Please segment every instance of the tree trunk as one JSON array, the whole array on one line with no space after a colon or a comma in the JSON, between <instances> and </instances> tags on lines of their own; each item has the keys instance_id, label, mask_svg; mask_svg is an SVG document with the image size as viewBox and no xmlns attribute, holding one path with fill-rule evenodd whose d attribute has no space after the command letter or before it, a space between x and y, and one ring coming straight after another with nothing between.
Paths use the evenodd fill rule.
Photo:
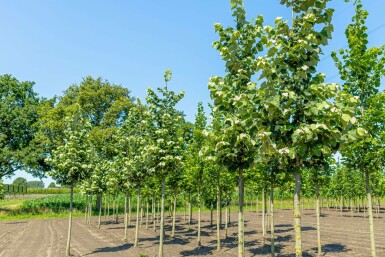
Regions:
<instances>
[{"instance_id":1,"label":"tree trunk","mask_svg":"<svg viewBox=\"0 0 385 257\"><path fill-rule=\"evenodd\" d=\"M188 209L189 214L188 219L188 229L190 230L191 223L192 219L192 213L191 198L191 193L189 193Z\"/></svg>"},{"instance_id":2,"label":"tree trunk","mask_svg":"<svg viewBox=\"0 0 385 257\"><path fill-rule=\"evenodd\" d=\"M149 215L149 205L147 197L146 199L146 219L145 228L147 231L148 227Z\"/></svg>"},{"instance_id":3,"label":"tree trunk","mask_svg":"<svg viewBox=\"0 0 385 257\"><path fill-rule=\"evenodd\" d=\"M174 197L173 206L173 214L172 225L172 229L171 238L174 238L175 236L175 231L176 215L176 207L177 197L175 193Z\"/></svg>"},{"instance_id":4,"label":"tree trunk","mask_svg":"<svg viewBox=\"0 0 385 257\"><path fill-rule=\"evenodd\" d=\"M85 211L85 223L87 223L87 218L88 214L87 216L88 212L88 202L86 202ZM88 196L85 198L88 199Z\"/></svg>"},{"instance_id":5,"label":"tree trunk","mask_svg":"<svg viewBox=\"0 0 385 257\"><path fill-rule=\"evenodd\" d=\"M156 206L156 202L155 195L153 195L152 202L152 211L153 219L152 217L153 226L153 230L155 233L156 229L156 208L155 210Z\"/></svg>"},{"instance_id":6,"label":"tree trunk","mask_svg":"<svg viewBox=\"0 0 385 257\"><path fill-rule=\"evenodd\" d=\"M221 205L220 188L220 182L219 180L220 174L218 174L217 181L217 251L221 250L220 249L220 236L221 220L220 216Z\"/></svg>"},{"instance_id":7,"label":"tree trunk","mask_svg":"<svg viewBox=\"0 0 385 257\"><path fill-rule=\"evenodd\" d=\"M98 229L100 229L101 225L101 218L102 210L102 206L101 199L99 204L98 208L99 206L99 210L98 225Z\"/></svg>"},{"instance_id":8,"label":"tree trunk","mask_svg":"<svg viewBox=\"0 0 385 257\"><path fill-rule=\"evenodd\" d=\"M139 213L140 205L140 200L141 202L140 195L140 186L138 186L137 189L137 209L135 232L135 236L134 247L137 247L138 245L139 229L139 219L140 211Z\"/></svg>"},{"instance_id":9,"label":"tree trunk","mask_svg":"<svg viewBox=\"0 0 385 257\"><path fill-rule=\"evenodd\" d=\"M227 206L229 205L227 202L226 209L225 217L226 215L225 226L225 238L227 238L228 234L228 211L229 207Z\"/></svg>"},{"instance_id":10,"label":"tree trunk","mask_svg":"<svg viewBox=\"0 0 385 257\"><path fill-rule=\"evenodd\" d=\"M110 212L110 203L108 200L107 207L107 220L109 220Z\"/></svg>"},{"instance_id":11,"label":"tree trunk","mask_svg":"<svg viewBox=\"0 0 385 257\"><path fill-rule=\"evenodd\" d=\"M128 193L126 193L125 196L125 217L124 221L125 227L125 232L124 241L127 241L128 237L127 238L128 230Z\"/></svg>"},{"instance_id":12,"label":"tree trunk","mask_svg":"<svg viewBox=\"0 0 385 257\"><path fill-rule=\"evenodd\" d=\"M295 249L296 257L302 257L302 251L301 230L301 220L300 199L301 179L301 174L296 172L295 177L295 184L294 205L294 220L295 240Z\"/></svg>"},{"instance_id":13,"label":"tree trunk","mask_svg":"<svg viewBox=\"0 0 385 257\"><path fill-rule=\"evenodd\" d=\"M320 227L320 213L319 196L319 189L317 184L316 193L316 210L317 228L317 236L318 252L318 256L321 256L322 252L321 236Z\"/></svg>"},{"instance_id":14,"label":"tree trunk","mask_svg":"<svg viewBox=\"0 0 385 257\"><path fill-rule=\"evenodd\" d=\"M72 225L72 221L73 203L73 186L71 186L70 191L70 210L69 217L68 234L67 241L66 252L66 256L70 256L70 245L71 237Z\"/></svg>"},{"instance_id":15,"label":"tree trunk","mask_svg":"<svg viewBox=\"0 0 385 257\"><path fill-rule=\"evenodd\" d=\"M119 201L118 196L117 194L116 203L116 212L115 221L117 225L119 222Z\"/></svg>"},{"instance_id":16,"label":"tree trunk","mask_svg":"<svg viewBox=\"0 0 385 257\"><path fill-rule=\"evenodd\" d=\"M271 216L270 221L271 241L271 256L274 257L275 257L275 236L274 219L274 184L275 183L271 182L270 197L270 212Z\"/></svg>"},{"instance_id":17,"label":"tree trunk","mask_svg":"<svg viewBox=\"0 0 385 257\"><path fill-rule=\"evenodd\" d=\"M198 236L197 242L198 246L201 246L201 207L200 196L200 192L198 188L198 233L197 238Z\"/></svg>"},{"instance_id":18,"label":"tree trunk","mask_svg":"<svg viewBox=\"0 0 385 257\"><path fill-rule=\"evenodd\" d=\"M184 217L183 215L184 219L183 217L184 223L186 223L186 214L187 206L186 208L187 202L186 204L185 194L184 196L183 202L184 208Z\"/></svg>"},{"instance_id":19,"label":"tree trunk","mask_svg":"<svg viewBox=\"0 0 385 257\"><path fill-rule=\"evenodd\" d=\"M265 187L263 184L262 189L262 243L263 247L265 245L266 237L266 227L265 223L266 219L266 200Z\"/></svg>"},{"instance_id":20,"label":"tree trunk","mask_svg":"<svg viewBox=\"0 0 385 257\"><path fill-rule=\"evenodd\" d=\"M89 205L88 208L88 222L86 223L91 224L92 208L92 195L91 193L90 198L88 205Z\"/></svg>"},{"instance_id":21,"label":"tree trunk","mask_svg":"<svg viewBox=\"0 0 385 257\"><path fill-rule=\"evenodd\" d=\"M370 175L368 171L365 171L366 183L367 201L368 212L369 220L370 232L371 250L371 256L373 257L377 256L376 255L375 239L374 232L373 216L372 207L371 191L370 186Z\"/></svg>"},{"instance_id":22,"label":"tree trunk","mask_svg":"<svg viewBox=\"0 0 385 257\"><path fill-rule=\"evenodd\" d=\"M238 173L238 188L239 194L238 205L238 257L243 257L244 255L244 224L243 207L244 193L243 174L243 170L239 168Z\"/></svg>"},{"instance_id":23,"label":"tree trunk","mask_svg":"<svg viewBox=\"0 0 385 257\"><path fill-rule=\"evenodd\" d=\"M104 220L106 220L106 213L107 201L107 197L105 194L104 201Z\"/></svg>"},{"instance_id":24,"label":"tree trunk","mask_svg":"<svg viewBox=\"0 0 385 257\"><path fill-rule=\"evenodd\" d=\"M165 196L165 180L163 177L162 182L162 190L161 207L161 214L160 231L160 235L159 252L158 257L163 257L163 250L164 232L164 214Z\"/></svg>"},{"instance_id":25,"label":"tree trunk","mask_svg":"<svg viewBox=\"0 0 385 257\"><path fill-rule=\"evenodd\" d=\"M213 227L213 206L211 203L210 208L210 226Z\"/></svg>"},{"instance_id":26,"label":"tree trunk","mask_svg":"<svg viewBox=\"0 0 385 257\"><path fill-rule=\"evenodd\" d=\"M131 223L131 214L132 210L131 201L131 195L129 192L128 197L128 213L129 211L128 216L128 224L130 227Z\"/></svg>"}]
</instances>

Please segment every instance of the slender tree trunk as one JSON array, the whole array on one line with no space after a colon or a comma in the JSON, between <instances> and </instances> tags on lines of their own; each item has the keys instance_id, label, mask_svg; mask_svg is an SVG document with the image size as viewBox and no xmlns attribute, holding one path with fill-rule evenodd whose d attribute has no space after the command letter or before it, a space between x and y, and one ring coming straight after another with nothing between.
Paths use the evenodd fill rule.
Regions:
<instances>
[{"instance_id":1,"label":"slender tree trunk","mask_svg":"<svg viewBox=\"0 0 385 257\"><path fill-rule=\"evenodd\" d=\"M140 205L140 200L141 202L140 195L140 186L138 186L137 189L137 212L136 219L135 236L134 247L136 247L138 246L139 230L139 220L140 216L139 218L140 212L139 213Z\"/></svg>"},{"instance_id":2,"label":"slender tree trunk","mask_svg":"<svg viewBox=\"0 0 385 257\"><path fill-rule=\"evenodd\" d=\"M265 245L266 239L266 227L265 223L266 219L266 200L265 187L263 184L262 189L262 245Z\"/></svg>"},{"instance_id":3,"label":"slender tree trunk","mask_svg":"<svg viewBox=\"0 0 385 257\"><path fill-rule=\"evenodd\" d=\"M99 207L99 211L98 224L98 229L100 229L101 225L101 221L102 207L102 203L100 202L98 206ZM101 200L101 195L100 198Z\"/></svg>"},{"instance_id":4,"label":"slender tree trunk","mask_svg":"<svg viewBox=\"0 0 385 257\"><path fill-rule=\"evenodd\" d=\"M184 222L185 224L186 222L186 214L187 206L186 208L187 202L186 204L185 193L184 195L183 203L184 207L184 220L183 218Z\"/></svg>"},{"instance_id":5,"label":"slender tree trunk","mask_svg":"<svg viewBox=\"0 0 385 257\"><path fill-rule=\"evenodd\" d=\"M161 214L160 231L160 235L159 252L158 257L163 257L163 250L164 232L164 213L165 195L165 180L163 177L162 182L162 190L161 207Z\"/></svg>"},{"instance_id":6,"label":"slender tree trunk","mask_svg":"<svg viewBox=\"0 0 385 257\"><path fill-rule=\"evenodd\" d=\"M321 236L320 227L321 229L320 222L320 213L319 196L319 188L317 184L316 193L316 210L317 228L317 234L318 252L318 256L321 256L322 252Z\"/></svg>"},{"instance_id":7,"label":"slender tree trunk","mask_svg":"<svg viewBox=\"0 0 385 257\"><path fill-rule=\"evenodd\" d=\"M188 228L190 231L192 217L192 213L191 198L191 193L189 193L188 208L189 215L188 218Z\"/></svg>"},{"instance_id":8,"label":"slender tree trunk","mask_svg":"<svg viewBox=\"0 0 385 257\"><path fill-rule=\"evenodd\" d=\"M225 217L226 215L225 219L226 217L225 224L225 238L227 238L228 234L228 211L229 207L227 206L229 205L227 202L226 209Z\"/></svg>"},{"instance_id":9,"label":"slender tree trunk","mask_svg":"<svg viewBox=\"0 0 385 257\"><path fill-rule=\"evenodd\" d=\"M301 229L301 217L300 202L300 198L301 178L301 174L296 172L295 177L295 184L294 205L294 220L295 240L295 249L296 257L302 257L302 250Z\"/></svg>"},{"instance_id":10,"label":"slender tree trunk","mask_svg":"<svg viewBox=\"0 0 385 257\"><path fill-rule=\"evenodd\" d=\"M375 239L374 232L373 216L372 207L371 191L370 186L370 175L368 171L365 171L366 183L367 201L368 212L369 220L370 232L371 250L371 256L373 257L377 256L376 255Z\"/></svg>"},{"instance_id":11,"label":"slender tree trunk","mask_svg":"<svg viewBox=\"0 0 385 257\"><path fill-rule=\"evenodd\" d=\"M211 203L210 208L210 226L213 227L213 206Z\"/></svg>"},{"instance_id":12,"label":"slender tree trunk","mask_svg":"<svg viewBox=\"0 0 385 257\"><path fill-rule=\"evenodd\" d=\"M146 199L146 219L145 228L147 231L148 227L149 215L149 205L147 197Z\"/></svg>"},{"instance_id":13,"label":"slender tree trunk","mask_svg":"<svg viewBox=\"0 0 385 257\"><path fill-rule=\"evenodd\" d=\"M142 228L143 222L143 202L141 202L140 205L140 228Z\"/></svg>"},{"instance_id":14,"label":"slender tree trunk","mask_svg":"<svg viewBox=\"0 0 385 257\"><path fill-rule=\"evenodd\" d=\"M105 194L104 201L104 220L106 220L106 213L107 201L107 197Z\"/></svg>"},{"instance_id":15,"label":"slender tree trunk","mask_svg":"<svg viewBox=\"0 0 385 257\"><path fill-rule=\"evenodd\" d=\"M117 194L116 203L116 212L115 221L117 225L119 222L119 201L118 196Z\"/></svg>"},{"instance_id":16,"label":"slender tree trunk","mask_svg":"<svg viewBox=\"0 0 385 257\"><path fill-rule=\"evenodd\" d=\"M73 186L71 186L70 191L70 210L69 217L68 234L67 241L66 252L66 256L70 256L70 247L71 237L72 225L72 221L73 203Z\"/></svg>"},{"instance_id":17,"label":"slender tree trunk","mask_svg":"<svg viewBox=\"0 0 385 257\"><path fill-rule=\"evenodd\" d=\"M110 203L108 199L107 208L107 220L109 220L110 212Z\"/></svg>"},{"instance_id":18,"label":"slender tree trunk","mask_svg":"<svg viewBox=\"0 0 385 257\"><path fill-rule=\"evenodd\" d=\"M88 211L88 224L91 224L92 208L92 193L90 196Z\"/></svg>"},{"instance_id":19,"label":"slender tree trunk","mask_svg":"<svg viewBox=\"0 0 385 257\"><path fill-rule=\"evenodd\" d=\"M88 202L86 202L85 211L85 223L87 223L87 220L88 216L87 218L88 214L87 216L88 212ZM88 199L88 196L85 198Z\"/></svg>"},{"instance_id":20,"label":"slender tree trunk","mask_svg":"<svg viewBox=\"0 0 385 257\"><path fill-rule=\"evenodd\" d=\"M173 203L173 214L172 225L172 229L171 238L174 238L175 236L175 231L176 215L176 207L177 197L175 193Z\"/></svg>"},{"instance_id":21,"label":"slender tree trunk","mask_svg":"<svg viewBox=\"0 0 385 257\"><path fill-rule=\"evenodd\" d=\"M124 241L127 241L128 237L127 238L128 230L128 193L126 193L125 196L125 217L124 221L125 227L125 232Z\"/></svg>"},{"instance_id":22,"label":"slender tree trunk","mask_svg":"<svg viewBox=\"0 0 385 257\"><path fill-rule=\"evenodd\" d=\"M128 226L132 225L131 224L131 214L132 210L131 201L131 195L129 192L128 197L128 212L129 210L128 217Z\"/></svg>"},{"instance_id":23,"label":"slender tree trunk","mask_svg":"<svg viewBox=\"0 0 385 257\"><path fill-rule=\"evenodd\" d=\"M220 213L221 206L220 189L220 184L219 177L220 179L220 175L218 172L217 181L217 251L221 250L220 249L220 230L221 226Z\"/></svg>"},{"instance_id":24,"label":"slender tree trunk","mask_svg":"<svg viewBox=\"0 0 385 257\"><path fill-rule=\"evenodd\" d=\"M238 173L238 181L239 201L238 206L239 204L238 215L238 257L244 257L244 224L243 207L244 193L243 174L243 170L239 168Z\"/></svg>"},{"instance_id":25,"label":"slender tree trunk","mask_svg":"<svg viewBox=\"0 0 385 257\"><path fill-rule=\"evenodd\" d=\"M275 237L274 218L274 184L275 183L271 182L270 197L270 231L271 237L271 256L274 257L275 257Z\"/></svg>"},{"instance_id":26,"label":"slender tree trunk","mask_svg":"<svg viewBox=\"0 0 385 257\"><path fill-rule=\"evenodd\" d=\"M155 233L156 229L156 202L155 195L153 195L152 202L152 214L153 230Z\"/></svg>"},{"instance_id":27,"label":"slender tree trunk","mask_svg":"<svg viewBox=\"0 0 385 257\"><path fill-rule=\"evenodd\" d=\"M198 246L201 246L201 208L200 191L198 188L198 204L197 202L198 206L198 233L197 238L198 236L197 242Z\"/></svg>"}]
</instances>

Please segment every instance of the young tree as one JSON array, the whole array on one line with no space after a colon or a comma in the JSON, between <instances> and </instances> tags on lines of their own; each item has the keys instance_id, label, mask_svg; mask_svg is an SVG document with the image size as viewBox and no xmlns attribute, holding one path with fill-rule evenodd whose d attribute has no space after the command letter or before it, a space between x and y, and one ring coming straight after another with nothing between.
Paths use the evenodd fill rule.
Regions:
<instances>
[{"instance_id":1,"label":"young tree","mask_svg":"<svg viewBox=\"0 0 385 257\"><path fill-rule=\"evenodd\" d=\"M209 84L210 96L214 102L213 115L218 121L222 123L222 132L217 135L215 151L216 149L218 160L230 171L238 174L238 192L239 196L238 225L238 257L244 256L244 226L243 203L243 172L253 164L257 150L256 134L257 134L256 120L259 116L256 110L255 104L257 96L256 85L251 82L251 78L255 73L252 67L256 54L262 50L262 46L261 42L255 39L262 38L262 24L263 20L260 16L253 22L246 21L246 15L242 0L231 0L231 7L236 24L235 28L230 27L224 28L219 24L215 24L215 30L219 35L219 40L212 44L220 53L223 59L226 63L226 70L227 74L224 78L218 77L211 77Z\"/></svg>"},{"instance_id":2,"label":"young tree","mask_svg":"<svg viewBox=\"0 0 385 257\"><path fill-rule=\"evenodd\" d=\"M280 17L275 19L275 26L265 26L266 36L266 55L257 58L254 68L262 74L259 79L263 81L260 90L261 99L259 124L260 136L262 143L261 151L263 160L267 162L276 161L281 168L294 175L295 184L294 205L294 223L296 243L295 248L297 256L302 256L300 199L301 173L305 166L305 161L314 157L319 158L325 158L337 151L342 140L347 140L352 136L356 136L357 131L350 131L348 135L344 133L356 120L351 117L353 114L352 107L358 100L344 92L338 94L338 84L325 84L325 74L317 73L316 68L320 60L321 47L327 44L333 30L332 19L333 9L327 7L328 0L319 0L316 5L312 1L302 0L294 1L282 0L281 3L291 8L293 15L291 26Z\"/></svg>"},{"instance_id":3,"label":"young tree","mask_svg":"<svg viewBox=\"0 0 385 257\"><path fill-rule=\"evenodd\" d=\"M201 246L201 209L202 199L201 199L203 187L204 159L200 154L200 153L204 146L206 138L204 134L204 131L206 127L207 119L204 112L204 108L201 102L198 105L198 112L195 117L195 121L193 125L192 140L188 147L188 151L185 164L188 166L186 170L185 177L189 183L193 183L194 190L197 194L198 216L197 241L198 246Z\"/></svg>"},{"instance_id":4,"label":"young tree","mask_svg":"<svg viewBox=\"0 0 385 257\"><path fill-rule=\"evenodd\" d=\"M152 89L147 89L148 95L146 99L148 106L151 123L150 126L152 128L151 135L152 139L150 144L146 147L146 151L151 155L151 166L162 183L161 210L160 236L159 251L159 257L163 257L164 224L164 209L166 176L173 176L174 172L181 168L182 154L180 147L181 143L178 141L182 140L178 133L183 119L182 114L175 109L175 105L183 98L184 92L177 94L167 88L167 84L171 79L172 75L171 70L167 70L164 76L166 85L162 88L157 88L161 96L157 95Z\"/></svg>"},{"instance_id":5,"label":"young tree","mask_svg":"<svg viewBox=\"0 0 385 257\"><path fill-rule=\"evenodd\" d=\"M332 55L340 74L341 78L344 82L343 90L357 97L359 100L355 113L358 122L357 126L361 133L368 132L368 136L356 141L345 148L342 152L344 159L349 166L364 172L366 179L366 189L368 205L371 245L371 256L376 256L374 233L371 192L370 183L370 174L377 171L383 167L384 161L382 152L384 143L383 133L384 131L384 113L385 93L378 94L378 88L381 83L381 79L385 74L385 46L368 48L368 39L367 28L365 24L368 14L363 8L361 0L356 0L356 11L351 23L347 28L345 33L348 41L349 48L345 50L341 49L339 58L335 52Z\"/></svg>"},{"instance_id":6,"label":"young tree","mask_svg":"<svg viewBox=\"0 0 385 257\"><path fill-rule=\"evenodd\" d=\"M70 207L69 222L66 255L70 257L70 247L72 224L73 189L78 184L89 176L91 167L89 162L90 158L89 135L90 123L77 115L74 116L65 120L66 129L64 130L63 141L63 145L61 145L56 149L52 151L52 156L46 160L52 165L53 170L48 173L55 180L62 185L68 185L70 188Z\"/></svg>"},{"instance_id":7,"label":"young tree","mask_svg":"<svg viewBox=\"0 0 385 257\"><path fill-rule=\"evenodd\" d=\"M118 148L119 153L116 159L120 164L119 166L123 169L122 171L128 183L137 189L137 214L134 247L138 246L139 234L139 212L141 200L141 188L147 176L149 176L152 172L149 163L149 155L145 147L150 143L149 124L149 115L146 107L142 105L139 99L138 99L136 104L132 106L132 107L128 113L126 120L118 132L119 143Z\"/></svg>"}]
</instances>

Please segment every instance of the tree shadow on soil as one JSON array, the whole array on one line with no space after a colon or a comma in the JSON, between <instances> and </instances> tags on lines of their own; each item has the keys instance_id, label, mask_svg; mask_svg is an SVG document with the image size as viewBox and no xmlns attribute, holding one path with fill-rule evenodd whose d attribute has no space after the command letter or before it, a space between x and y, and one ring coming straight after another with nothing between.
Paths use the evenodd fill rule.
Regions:
<instances>
[{"instance_id":1,"label":"tree shadow on soil","mask_svg":"<svg viewBox=\"0 0 385 257\"><path fill-rule=\"evenodd\" d=\"M132 246L133 248L133 244L126 243L126 244L121 245L113 247L106 247L98 248L95 250L83 256L85 256L90 255L98 253L105 253L118 252L130 249Z\"/></svg>"},{"instance_id":2,"label":"tree shadow on soil","mask_svg":"<svg viewBox=\"0 0 385 257\"><path fill-rule=\"evenodd\" d=\"M212 253L215 248L214 246L201 246L192 250L188 250L182 251L180 253L181 256L199 256L212 255Z\"/></svg>"},{"instance_id":3,"label":"tree shadow on soil","mask_svg":"<svg viewBox=\"0 0 385 257\"><path fill-rule=\"evenodd\" d=\"M326 255L328 253L338 253L347 252L350 250L346 247L347 246L342 244L336 243L332 243L334 244L328 244L322 245L322 251L323 255ZM317 248L315 247L311 249L316 252L317 250Z\"/></svg>"}]
</instances>

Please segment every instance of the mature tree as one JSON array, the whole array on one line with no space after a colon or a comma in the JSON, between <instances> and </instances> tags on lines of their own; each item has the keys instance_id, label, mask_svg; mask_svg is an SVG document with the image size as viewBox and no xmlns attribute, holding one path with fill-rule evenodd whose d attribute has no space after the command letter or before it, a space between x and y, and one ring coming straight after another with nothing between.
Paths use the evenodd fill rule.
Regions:
<instances>
[{"instance_id":1,"label":"mature tree","mask_svg":"<svg viewBox=\"0 0 385 257\"><path fill-rule=\"evenodd\" d=\"M151 143L147 148L147 150L152 156L151 166L162 183L161 214L160 234L159 257L163 256L164 224L164 211L165 189L166 176L172 176L181 166L182 154L181 147L179 132L183 117L181 113L175 109L175 105L183 98L184 92L177 94L167 88L167 84L171 79L172 75L171 70L167 70L164 76L166 85L162 88L158 88L159 95L155 93L152 89L147 89L148 95L146 98L152 124L150 125L152 138Z\"/></svg>"},{"instance_id":2,"label":"mature tree","mask_svg":"<svg viewBox=\"0 0 385 257\"><path fill-rule=\"evenodd\" d=\"M28 182L27 181L26 179L22 177L19 177L15 179L12 183L13 185L20 186L24 186L26 187Z\"/></svg>"},{"instance_id":3,"label":"mature tree","mask_svg":"<svg viewBox=\"0 0 385 257\"><path fill-rule=\"evenodd\" d=\"M89 134L90 126L89 122L85 120L77 113L74 116L66 118L65 123L66 127L64 131L63 140L63 144L56 149L52 151L52 156L46 160L52 165L53 169L48 174L59 183L62 185L66 185L70 186L70 206L69 225L66 252L66 256L70 256L70 247L72 224L73 188L89 176L91 168L90 162L91 156L89 140Z\"/></svg>"},{"instance_id":4,"label":"mature tree","mask_svg":"<svg viewBox=\"0 0 385 257\"><path fill-rule=\"evenodd\" d=\"M365 24L368 14L367 10L364 10L360 0L356 1L356 12L352 20L352 24L348 26L345 33L348 41L349 48L345 50L340 49L340 59L335 52L332 55L344 83L343 90L355 96L360 100L355 111L356 117L358 121L358 129L361 129L362 134L365 129L368 133L368 136L349 145L342 153L346 162L349 166L364 172L366 179L366 183L371 243L371 256L376 256L373 221L371 191L370 186L370 174L379 170L383 167L384 161L383 155L384 143L384 121L385 93L378 94L378 88L381 83L381 79L385 74L385 46L368 48L368 39L367 28Z\"/></svg>"},{"instance_id":5,"label":"mature tree","mask_svg":"<svg viewBox=\"0 0 385 257\"><path fill-rule=\"evenodd\" d=\"M17 170L23 168L27 168L23 163L23 158L29 155L29 151L27 149L36 132L33 125L37 120L37 110L39 103L39 99L37 95L33 90L34 83L27 81L21 82L10 75L0 76L0 179L6 176L10 176Z\"/></svg>"},{"instance_id":6,"label":"mature tree","mask_svg":"<svg viewBox=\"0 0 385 257\"><path fill-rule=\"evenodd\" d=\"M36 181L29 181L27 182L27 186L30 188L44 188L45 186L44 182L40 180Z\"/></svg>"},{"instance_id":7,"label":"mature tree","mask_svg":"<svg viewBox=\"0 0 385 257\"><path fill-rule=\"evenodd\" d=\"M256 91L256 85L251 82L251 78L255 73L252 65L257 53L262 50L262 46L261 42L255 39L262 38L262 25L263 19L259 17L252 22L246 21L246 14L244 9L242 0L231 0L231 7L236 24L235 28L232 27L224 28L219 24L215 24L215 30L219 35L219 40L212 44L220 53L222 58L226 64L226 70L227 74L224 78L220 77L212 77L208 85L211 97L214 101L213 116L222 123L222 131L217 136L216 152L219 160L230 171L238 174L239 209L238 214L238 257L244 256L244 228L243 205L243 171L248 168L253 164L257 149L256 136L257 129L255 119L259 117L254 104L257 96Z\"/></svg>"},{"instance_id":8,"label":"mature tree","mask_svg":"<svg viewBox=\"0 0 385 257\"><path fill-rule=\"evenodd\" d=\"M51 182L48 186L48 188L56 188L56 186L55 182Z\"/></svg>"}]
</instances>

